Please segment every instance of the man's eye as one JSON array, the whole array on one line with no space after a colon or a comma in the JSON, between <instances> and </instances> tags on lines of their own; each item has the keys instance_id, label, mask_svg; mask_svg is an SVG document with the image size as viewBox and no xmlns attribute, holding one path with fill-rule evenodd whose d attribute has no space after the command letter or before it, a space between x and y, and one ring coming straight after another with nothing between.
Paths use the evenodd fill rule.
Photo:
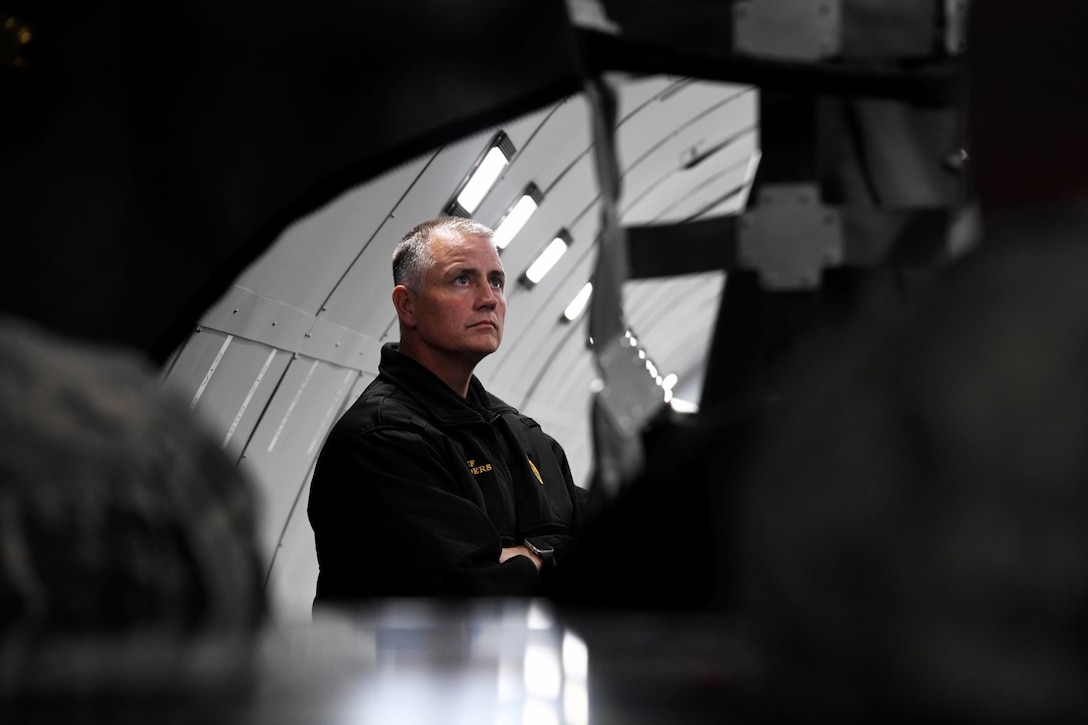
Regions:
<instances>
[{"instance_id":1,"label":"man's eye","mask_svg":"<svg viewBox=\"0 0 1088 725\"><path fill-rule=\"evenodd\" d=\"M503 280L499 278L493 278L491 281L492 286L498 289L503 289L504 285Z\"/></svg>"},{"instance_id":2,"label":"man's eye","mask_svg":"<svg viewBox=\"0 0 1088 725\"><path fill-rule=\"evenodd\" d=\"M460 275L462 276L457 277L455 281L458 284L467 284L468 282L468 277L464 275Z\"/></svg>"}]
</instances>

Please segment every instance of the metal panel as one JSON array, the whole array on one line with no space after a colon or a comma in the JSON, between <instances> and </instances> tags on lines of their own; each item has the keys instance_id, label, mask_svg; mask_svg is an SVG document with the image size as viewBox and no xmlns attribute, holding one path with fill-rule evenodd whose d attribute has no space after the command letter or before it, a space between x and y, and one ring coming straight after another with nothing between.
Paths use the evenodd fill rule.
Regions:
<instances>
[{"instance_id":1,"label":"metal panel","mask_svg":"<svg viewBox=\"0 0 1088 725\"><path fill-rule=\"evenodd\" d=\"M617 98L617 119L620 126L630 117L638 113L647 105L666 101L690 83L699 82L688 78L666 75L631 76L623 73L606 73L604 78L616 88Z\"/></svg>"},{"instance_id":2,"label":"metal panel","mask_svg":"<svg viewBox=\"0 0 1088 725\"><path fill-rule=\"evenodd\" d=\"M210 378L218 364L217 358L223 356L234 338L226 333L198 328L179 349L169 370L164 377L164 384L170 389L183 398L186 403L192 405L194 400L203 395L202 386L206 386L206 380Z\"/></svg>"},{"instance_id":3,"label":"metal panel","mask_svg":"<svg viewBox=\"0 0 1088 725\"><path fill-rule=\"evenodd\" d=\"M701 209L709 207L729 193L734 192L742 185L751 155L757 149L758 139L755 135L735 126L715 132L729 138L728 143L700 163L690 166L683 164L681 157L685 151L697 147L707 140L707 136L678 136L673 143L663 145L655 155L653 167L644 166L626 177L630 182L625 195L622 217L627 226L665 221L682 221ZM679 211L679 206L692 211L686 213ZM692 146L681 148L690 142Z\"/></svg>"},{"instance_id":4,"label":"metal panel","mask_svg":"<svg viewBox=\"0 0 1088 725\"><path fill-rule=\"evenodd\" d=\"M625 284L625 295L636 301L628 305L627 312L631 326L663 375L674 372L683 380L691 376L694 370L701 368L707 356L726 276L724 272L709 272L679 278L642 280Z\"/></svg>"},{"instance_id":5,"label":"metal panel","mask_svg":"<svg viewBox=\"0 0 1088 725\"><path fill-rule=\"evenodd\" d=\"M305 622L311 619L313 599L316 593L316 577L319 569L314 538L305 510L308 499L313 467L311 466L294 506L293 512L286 521L266 585L266 596L272 604L274 618L279 622Z\"/></svg>"},{"instance_id":6,"label":"metal panel","mask_svg":"<svg viewBox=\"0 0 1088 725\"><path fill-rule=\"evenodd\" d=\"M346 367L376 371L380 342L374 338L325 321L235 285L205 315L202 321L202 330L214 330L241 338L262 342L268 346L322 360Z\"/></svg>"},{"instance_id":7,"label":"metal panel","mask_svg":"<svg viewBox=\"0 0 1088 725\"><path fill-rule=\"evenodd\" d=\"M240 388L233 389L228 378L223 379L224 387L230 389L231 395L223 398L234 398L245 389L245 394L230 424L223 433L223 446L228 447L233 457L238 459L262 415L266 405L274 393L277 384L290 361L291 357L289 353L246 341L236 341L230 356L238 355L246 358L247 367L260 362L260 366L247 389ZM243 383L245 379L240 377L237 383Z\"/></svg>"},{"instance_id":8,"label":"metal panel","mask_svg":"<svg viewBox=\"0 0 1088 725\"><path fill-rule=\"evenodd\" d=\"M690 165L702 154L706 154L725 144L719 151L691 167L691 171L709 168L724 168L749 155L756 140L748 130L752 128L758 97L755 92L736 86L720 84L716 103L699 116L679 128L675 128L636 159L631 159L625 172L623 201L625 222L629 224L640 223L650 218L646 210L638 211L636 206L662 207L661 197L668 197L655 188L661 179Z\"/></svg>"},{"instance_id":9,"label":"metal panel","mask_svg":"<svg viewBox=\"0 0 1088 725\"><path fill-rule=\"evenodd\" d=\"M234 284L202 317L201 326L263 343L283 350L296 351L303 343L313 323L313 316L280 302L266 297Z\"/></svg>"},{"instance_id":10,"label":"metal panel","mask_svg":"<svg viewBox=\"0 0 1088 725\"><path fill-rule=\"evenodd\" d=\"M503 130L514 145L516 150L515 158L529 145L532 139L539 130L540 125L556 106L562 106L563 100L556 104L550 105L524 115L518 118L509 120L499 126L493 127L492 132Z\"/></svg>"},{"instance_id":11,"label":"metal panel","mask_svg":"<svg viewBox=\"0 0 1088 725\"><path fill-rule=\"evenodd\" d=\"M289 355L263 345L225 334L206 330L193 335L182 349L165 379L166 386L183 396L202 423L237 459L288 361Z\"/></svg>"},{"instance_id":12,"label":"metal panel","mask_svg":"<svg viewBox=\"0 0 1088 725\"><path fill-rule=\"evenodd\" d=\"M276 569L281 538L293 516L305 516L305 501L301 496L311 466L329 429L341 410L343 401L358 376L358 372L308 358L294 356L280 384L245 449L242 465L259 486L259 544L272 571ZM299 581L292 585L304 590L313 583ZM316 579L316 568L311 575Z\"/></svg>"},{"instance_id":13,"label":"metal panel","mask_svg":"<svg viewBox=\"0 0 1088 725\"><path fill-rule=\"evenodd\" d=\"M624 287L625 295L629 300L626 310L632 329L644 338L655 327L671 329L680 321L702 314L716 315L717 309L717 299L722 290L726 273L720 270L670 278L653 278L626 282Z\"/></svg>"},{"instance_id":14,"label":"metal panel","mask_svg":"<svg viewBox=\"0 0 1088 725\"><path fill-rule=\"evenodd\" d=\"M304 483L293 505L293 511L284 525L267 585L267 595L275 607L274 616L278 621L308 621L311 616L312 601L315 591L318 568L313 532L305 511L318 448L309 464ZM365 372L356 376L347 393L328 419L335 422L354 402L376 375ZM290 483L286 480L275 485ZM339 390L332 398L338 397Z\"/></svg>"},{"instance_id":15,"label":"metal panel","mask_svg":"<svg viewBox=\"0 0 1088 725\"><path fill-rule=\"evenodd\" d=\"M739 85L707 82L692 82L684 85L665 99L647 105L617 125L617 146L620 164L625 171L637 167L644 156L712 111L732 102L734 98L741 105L748 94L744 87ZM740 128L752 122L744 117L743 106L738 106L735 127Z\"/></svg>"},{"instance_id":16,"label":"metal panel","mask_svg":"<svg viewBox=\"0 0 1088 725\"><path fill-rule=\"evenodd\" d=\"M376 372L380 350L380 341L368 335L361 334L319 318L317 318L298 352L304 356L323 360L340 366Z\"/></svg>"},{"instance_id":17,"label":"metal panel","mask_svg":"<svg viewBox=\"0 0 1088 725\"><path fill-rule=\"evenodd\" d=\"M229 340L223 337L224 343L211 361L191 401L192 410L206 421L235 459L239 457L246 442L276 384L287 365L290 354L238 337ZM191 387L193 380L189 380L187 386Z\"/></svg>"},{"instance_id":18,"label":"metal panel","mask_svg":"<svg viewBox=\"0 0 1088 725\"><path fill-rule=\"evenodd\" d=\"M575 480L579 485L588 486L593 467L592 441L588 424L591 385L598 376L594 361L582 342L584 335L573 335L568 337L552 364L545 369L538 388L542 393L525 402L524 411L538 420L566 451Z\"/></svg>"},{"instance_id":19,"label":"metal panel","mask_svg":"<svg viewBox=\"0 0 1088 725\"><path fill-rule=\"evenodd\" d=\"M623 220L629 225L686 221L738 190L744 183L750 156L755 149L752 136L746 136L717 155L713 163L705 163L690 169L678 168L663 177L652 189L653 194L645 196L623 213Z\"/></svg>"},{"instance_id":20,"label":"metal panel","mask_svg":"<svg viewBox=\"0 0 1088 725\"><path fill-rule=\"evenodd\" d=\"M585 406L590 399L592 387L600 377L599 370L590 350L579 340L570 337L555 352L552 358L552 364L542 371L537 391L532 400L543 393L551 404L572 410ZM591 437L587 419L585 426L584 437Z\"/></svg>"},{"instance_id":21,"label":"metal panel","mask_svg":"<svg viewBox=\"0 0 1088 725\"><path fill-rule=\"evenodd\" d=\"M392 290L391 259L395 245L411 227L420 222L439 215L444 205L493 133L489 130L444 148L434 156L425 173L408 188L392 212L383 216L382 222L369 245L351 265L333 292L320 316L330 322L381 340L393 319L393 310L389 296Z\"/></svg>"},{"instance_id":22,"label":"metal panel","mask_svg":"<svg viewBox=\"0 0 1088 725\"><path fill-rule=\"evenodd\" d=\"M237 285L315 316L340 280L345 270L366 246L374 233L398 202L405 189L411 185L430 161L432 155L425 155L393 169L379 178L350 190L317 212L298 221L287 229L266 252L239 277Z\"/></svg>"}]
</instances>

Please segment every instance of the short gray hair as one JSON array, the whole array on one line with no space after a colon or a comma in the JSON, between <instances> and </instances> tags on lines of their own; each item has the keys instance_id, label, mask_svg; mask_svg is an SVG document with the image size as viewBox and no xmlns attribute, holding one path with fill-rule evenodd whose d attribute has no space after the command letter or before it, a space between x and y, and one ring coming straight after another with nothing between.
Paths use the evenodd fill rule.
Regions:
<instances>
[{"instance_id":1,"label":"short gray hair","mask_svg":"<svg viewBox=\"0 0 1088 725\"><path fill-rule=\"evenodd\" d=\"M431 242L435 234L458 234L464 236L477 236L492 239L494 233L492 229L472 219L450 216L445 216L421 223L408 232L395 248L392 259L394 285L403 285L415 292L422 290L426 270L435 264L431 249Z\"/></svg>"}]
</instances>

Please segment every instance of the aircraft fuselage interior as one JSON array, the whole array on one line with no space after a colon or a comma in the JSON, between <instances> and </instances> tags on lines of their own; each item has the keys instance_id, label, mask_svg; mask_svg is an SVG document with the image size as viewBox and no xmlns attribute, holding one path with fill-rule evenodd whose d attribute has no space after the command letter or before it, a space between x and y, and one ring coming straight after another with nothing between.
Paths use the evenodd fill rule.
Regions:
<instances>
[{"instance_id":1,"label":"aircraft fuselage interior","mask_svg":"<svg viewBox=\"0 0 1088 725\"><path fill-rule=\"evenodd\" d=\"M1085 12L1053 1L1031 9L1010 0L498 0L232 5L196 0L164 9L115 0L79 7L14 0L0 4L5 281L0 297L0 530L0 709L4 722L440 723L733 723L892 720L1079 722L1088 712L1088 650L1080 641L1088 608L1088 424L1085 208ZM579 546L544 597L375 597L336 611L315 606L320 568L308 507L315 468L331 430L371 384L403 320L393 301L393 249L417 223L452 215L488 226L505 276L505 330L473 371L489 392L535 422L558 443L587 507Z\"/></svg>"}]
</instances>

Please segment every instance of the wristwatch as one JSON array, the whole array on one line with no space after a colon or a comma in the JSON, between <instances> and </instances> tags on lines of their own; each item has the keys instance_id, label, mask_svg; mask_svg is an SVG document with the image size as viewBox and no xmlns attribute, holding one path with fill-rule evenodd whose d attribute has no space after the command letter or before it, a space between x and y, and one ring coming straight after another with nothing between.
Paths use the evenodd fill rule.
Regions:
<instances>
[{"instance_id":1,"label":"wristwatch","mask_svg":"<svg viewBox=\"0 0 1088 725\"><path fill-rule=\"evenodd\" d=\"M523 542L528 549L543 561L542 571L550 569L554 564L554 549L545 542L541 541L534 542L532 539L526 538Z\"/></svg>"}]
</instances>

